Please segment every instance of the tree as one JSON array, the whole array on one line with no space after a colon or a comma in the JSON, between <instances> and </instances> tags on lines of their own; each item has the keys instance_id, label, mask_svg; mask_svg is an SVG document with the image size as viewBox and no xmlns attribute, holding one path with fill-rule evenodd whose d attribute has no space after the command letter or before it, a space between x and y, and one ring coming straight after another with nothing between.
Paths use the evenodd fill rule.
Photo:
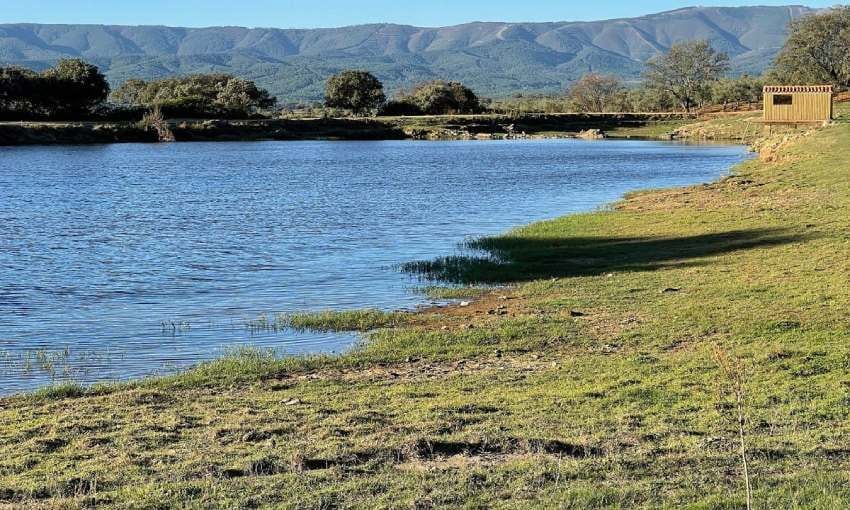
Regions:
<instances>
[{"instance_id":1,"label":"tree","mask_svg":"<svg viewBox=\"0 0 850 510\"><path fill-rule=\"evenodd\" d=\"M599 112L612 111L622 104L624 90L619 79L615 76L591 73L585 75L570 88L567 95L574 108L581 112Z\"/></svg>"},{"instance_id":2,"label":"tree","mask_svg":"<svg viewBox=\"0 0 850 510\"><path fill-rule=\"evenodd\" d=\"M14 67L0 68L0 107L3 111L4 116L30 119L83 117L91 114L93 109L104 102L109 92L109 84L97 67L78 59L62 59L52 68L40 73L26 69Z\"/></svg>"},{"instance_id":3,"label":"tree","mask_svg":"<svg viewBox=\"0 0 850 510\"><path fill-rule=\"evenodd\" d=\"M160 107L167 113L179 116L219 116L237 114L249 114L258 109L273 107L277 100L267 90L257 87L254 82L226 74L196 74L182 77L175 77L151 82L135 79L128 80L117 89L112 95L113 100L125 104L153 108Z\"/></svg>"},{"instance_id":4,"label":"tree","mask_svg":"<svg viewBox=\"0 0 850 510\"><path fill-rule=\"evenodd\" d=\"M473 91L459 82L446 82L441 79L421 84L408 94L404 95L401 100L412 104L425 114L432 115L457 114L473 114L481 112L482 108L479 99Z\"/></svg>"},{"instance_id":5,"label":"tree","mask_svg":"<svg viewBox=\"0 0 850 510\"><path fill-rule=\"evenodd\" d=\"M379 109L387 100L383 90L383 84L369 72L360 70L347 70L329 78L326 83L325 92L325 106L333 108L341 108L350 110L356 114L362 114L366 112Z\"/></svg>"},{"instance_id":6,"label":"tree","mask_svg":"<svg viewBox=\"0 0 850 510\"><path fill-rule=\"evenodd\" d=\"M4 67L0 69L0 110L5 112L29 110L33 107L32 103L34 98L33 94L36 90L35 82L39 79L39 75L33 71L24 68L16 67Z\"/></svg>"},{"instance_id":7,"label":"tree","mask_svg":"<svg viewBox=\"0 0 850 510\"><path fill-rule=\"evenodd\" d=\"M754 77L746 74L736 78L725 78L715 82L712 86L712 101L717 104L727 105L733 103L755 103L761 101L763 94L764 80L760 77Z\"/></svg>"},{"instance_id":8,"label":"tree","mask_svg":"<svg viewBox=\"0 0 850 510\"><path fill-rule=\"evenodd\" d=\"M49 105L53 113L85 113L105 101L109 94L110 88L106 79L97 67L79 59L61 59L54 67L47 70L42 74L45 83L43 84L49 93Z\"/></svg>"},{"instance_id":9,"label":"tree","mask_svg":"<svg viewBox=\"0 0 850 510\"><path fill-rule=\"evenodd\" d=\"M231 78L221 83L217 84L217 91L216 102L230 108L240 109L245 111L249 111L256 108L268 108L273 106L277 102L275 98L271 96L267 90L258 88L254 82L237 78Z\"/></svg>"},{"instance_id":10,"label":"tree","mask_svg":"<svg viewBox=\"0 0 850 510\"><path fill-rule=\"evenodd\" d=\"M648 62L645 77L648 86L668 93L673 96L684 110L688 111L709 97L711 84L723 76L728 69L728 55L716 52L707 41L690 41L673 45L666 54L656 57Z\"/></svg>"},{"instance_id":11,"label":"tree","mask_svg":"<svg viewBox=\"0 0 850 510\"><path fill-rule=\"evenodd\" d=\"M139 79L128 79L112 93L111 97L113 101L121 104L132 105L142 105L142 96L149 84L145 80Z\"/></svg>"},{"instance_id":12,"label":"tree","mask_svg":"<svg viewBox=\"0 0 850 510\"><path fill-rule=\"evenodd\" d=\"M625 110L636 112L654 112L669 111L675 108L676 104L676 100L666 91L645 86L641 86L636 88L631 89L626 92L624 101L625 105Z\"/></svg>"},{"instance_id":13,"label":"tree","mask_svg":"<svg viewBox=\"0 0 850 510\"><path fill-rule=\"evenodd\" d=\"M800 84L827 83L843 87L850 86L850 6L840 6L820 14L808 16L794 21L790 27L790 35L776 60L770 75L771 80L787 84Z\"/></svg>"}]
</instances>

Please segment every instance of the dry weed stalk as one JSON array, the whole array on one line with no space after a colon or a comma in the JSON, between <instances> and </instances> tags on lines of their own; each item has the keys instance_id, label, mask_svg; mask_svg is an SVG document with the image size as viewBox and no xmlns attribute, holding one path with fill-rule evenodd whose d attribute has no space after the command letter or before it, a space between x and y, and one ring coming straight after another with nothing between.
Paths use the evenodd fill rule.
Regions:
<instances>
[{"instance_id":1,"label":"dry weed stalk","mask_svg":"<svg viewBox=\"0 0 850 510\"><path fill-rule=\"evenodd\" d=\"M715 345L713 349L714 359L722 371L729 385L730 390L735 402L737 414L736 418L740 444L740 453L746 490L746 504L748 510L752 509L752 489L748 466L745 430L746 421L745 406L745 383L746 375L744 367L740 359L729 355L721 346Z\"/></svg>"}]
</instances>

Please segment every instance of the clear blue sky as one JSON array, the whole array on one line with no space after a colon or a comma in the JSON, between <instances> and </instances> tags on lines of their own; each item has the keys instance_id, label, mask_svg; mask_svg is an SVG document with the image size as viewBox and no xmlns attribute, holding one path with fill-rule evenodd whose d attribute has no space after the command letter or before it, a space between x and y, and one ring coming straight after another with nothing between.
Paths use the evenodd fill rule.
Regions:
<instances>
[{"instance_id":1,"label":"clear blue sky","mask_svg":"<svg viewBox=\"0 0 850 510\"><path fill-rule=\"evenodd\" d=\"M745 0L729 1L696 0L692 2L664 0L439 0L138 0L0 0L0 23L32 22L41 23L75 23L192 26L208 26L229 25L290 28L329 27L378 22L391 22L424 26L440 26L475 21L557 21L592 20L634 16L695 5L792 5L794 0L778 1L765 0L750 2ZM810 0L804 4L814 7L825 7L836 4L837 0Z\"/></svg>"}]
</instances>

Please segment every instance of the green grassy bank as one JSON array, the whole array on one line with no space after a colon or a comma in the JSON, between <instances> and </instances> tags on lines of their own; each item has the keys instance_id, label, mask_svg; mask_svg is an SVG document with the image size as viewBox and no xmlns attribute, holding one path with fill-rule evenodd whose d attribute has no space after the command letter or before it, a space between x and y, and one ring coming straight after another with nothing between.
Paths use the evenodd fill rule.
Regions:
<instances>
[{"instance_id":1,"label":"green grassy bank","mask_svg":"<svg viewBox=\"0 0 850 510\"><path fill-rule=\"evenodd\" d=\"M745 500L736 404L729 387L739 377L744 388L745 444L755 508L847 508L850 504L850 153L850 124L841 122L821 130L759 144L769 148L767 159L744 163L730 177L713 184L632 194L610 210L534 224L477 244L499 255L499 263L470 257L412 263L410 269L469 285L456 295L477 296L468 305L413 314L354 313L285 319L301 327L371 329L362 348L344 357L278 360L263 352L242 352L175 377L87 389L69 385L0 402L0 508L673 508L742 509ZM479 296L474 288L493 283L507 286ZM733 366L731 378L718 366L725 359Z\"/></svg>"}]
</instances>

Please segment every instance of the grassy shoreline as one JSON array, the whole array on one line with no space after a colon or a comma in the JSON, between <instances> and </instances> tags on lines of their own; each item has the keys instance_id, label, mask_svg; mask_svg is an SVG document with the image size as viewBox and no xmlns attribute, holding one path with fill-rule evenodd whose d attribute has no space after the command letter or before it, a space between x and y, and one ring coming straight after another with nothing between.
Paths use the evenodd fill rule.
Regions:
<instances>
[{"instance_id":1,"label":"grassy shoreline","mask_svg":"<svg viewBox=\"0 0 850 510\"><path fill-rule=\"evenodd\" d=\"M717 349L742 363L746 389L747 445L758 508L844 508L850 504L850 377L850 327L845 310L850 309L850 153L850 124L841 123L800 137L785 136L767 145L769 157L744 163L729 177L712 184L632 194L610 210L564 217L535 224L481 242L501 257L499 264L483 265L477 260L434 261L423 270L449 272L470 285L507 284L511 286L475 298L470 304L400 317L380 314L326 318L333 322L379 326L361 349L347 356L279 360L261 352L241 352L178 376L85 390L71 387L0 401L0 508L222 508L245 507L306 508L741 508L744 496L728 385L712 353Z\"/></svg>"}]
</instances>

